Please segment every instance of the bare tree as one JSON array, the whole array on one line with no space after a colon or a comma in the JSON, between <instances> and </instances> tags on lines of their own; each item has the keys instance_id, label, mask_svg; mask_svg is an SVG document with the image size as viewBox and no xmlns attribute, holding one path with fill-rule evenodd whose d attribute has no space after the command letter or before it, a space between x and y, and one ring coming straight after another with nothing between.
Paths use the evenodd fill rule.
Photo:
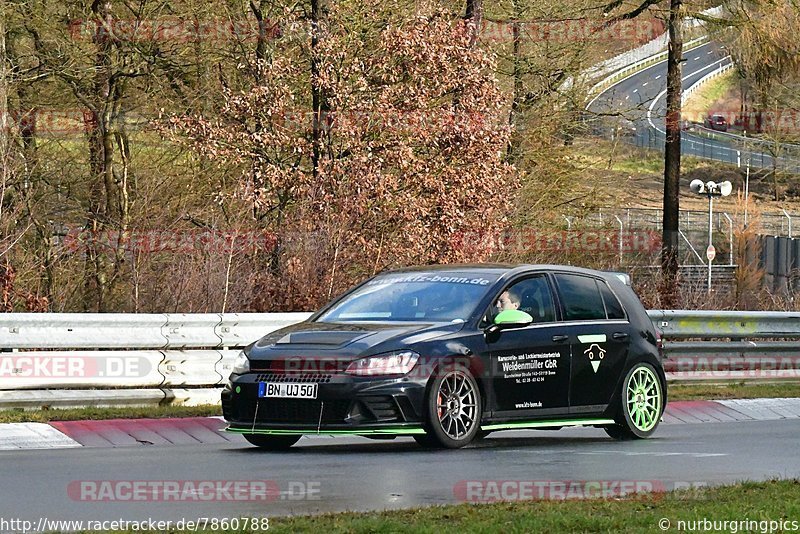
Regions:
<instances>
[{"instance_id":1,"label":"bare tree","mask_svg":"<svg viewBox=\"0 0 800 534\"><path fill-rule=\"evenodd\" d=\"M661 264L662 272L662 282L660 289L662 302L668 306L674 305L677 297L678 252L679 192L681 153L681 131L680 127L681 105L681 71L683 40L682 24L684 15L683 0L670 0L668 22L667 88L666 92L667 108L665 130L664 179ZM658 0L644 0L634 8L612 17L610 23L621 20L634 19L649 8L658 4ZM615 0L604 7L604 12L609 13L623 6L623 0Z\"/></svg>"}]
</instances>

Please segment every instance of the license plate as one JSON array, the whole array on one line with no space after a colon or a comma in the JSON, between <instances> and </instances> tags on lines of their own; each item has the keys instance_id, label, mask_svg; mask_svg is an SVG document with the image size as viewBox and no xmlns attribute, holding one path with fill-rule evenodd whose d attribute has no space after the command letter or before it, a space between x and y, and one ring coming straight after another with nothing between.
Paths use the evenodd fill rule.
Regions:
<instances>
[{"instance_id":1,"label":"license plate","mask_svg":"<svg viewBox=\"0 0 800 534\"><path fill-rule=\"evenodd\" d=\"M318 383L268 383L259 383L258 397L286 398L294 398L317 399Z\"/></svg>"}]
</instances>

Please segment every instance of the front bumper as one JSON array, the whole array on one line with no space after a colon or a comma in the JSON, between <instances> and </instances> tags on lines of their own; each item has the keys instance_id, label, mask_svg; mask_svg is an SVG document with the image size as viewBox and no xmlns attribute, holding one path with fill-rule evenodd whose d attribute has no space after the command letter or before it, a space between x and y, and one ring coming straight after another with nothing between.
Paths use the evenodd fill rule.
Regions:
<instances>
[{"instance_id":1,"label":"front bumper","mask_svg":"<svg viewBox=\"0 0 800 534\"><path fill-rule=\"evenodd\" d=\"M227 431L249 434L376 434L385 435L422 433L426 381L403 377L354 377L349 375L312 373L290 374L263 372L252 372L241 375L232 375L222 394L223 416L229 424ZM317 399L258 398L258 387L260 382L316 382L318 387Z\"/></svg>"}]
</instances>

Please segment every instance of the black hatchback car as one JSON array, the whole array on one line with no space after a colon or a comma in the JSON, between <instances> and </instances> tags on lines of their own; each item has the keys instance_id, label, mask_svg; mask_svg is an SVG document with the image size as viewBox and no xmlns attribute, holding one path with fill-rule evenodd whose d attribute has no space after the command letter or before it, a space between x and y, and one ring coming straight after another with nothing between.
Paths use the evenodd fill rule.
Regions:
<instances>
[{"instance_id":1,"label":"black hatchback car","mask_svg":"<svg viewBox=\"0 0 800 534\"><path fill-rule=\"evenodd\" d=\"M240 433L251 443L270 450L291 447L304 434L352 434L380 438L410 435L424 446L459 448L495 430L589 426L604 428L613 439L648 438L659 424L667 399L660 338L625 275L564 266L449 265L418 267L379 274L348 291L301 323L272 332L249 346L238 356L231 378L222 393L222 405L228 431Z\"/></svg>"}]
</instances>

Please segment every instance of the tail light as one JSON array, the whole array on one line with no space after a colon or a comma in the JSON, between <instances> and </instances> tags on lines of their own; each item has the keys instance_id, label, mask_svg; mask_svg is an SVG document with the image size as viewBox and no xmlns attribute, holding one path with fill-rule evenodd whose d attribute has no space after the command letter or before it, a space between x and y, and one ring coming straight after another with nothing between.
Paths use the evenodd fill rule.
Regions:
<instances>
[{"instance_id":1,"label":"tail light","mask_svg":"<svg viewBox=\"0 0 800 534\"><path fill-rule=\"evenodd\" d=\"M660 332L657 328L655 334L656 340L656 344L658 351L659 355L663 360L663 337L661 332Z\"/></svg>"}]
</instances>

